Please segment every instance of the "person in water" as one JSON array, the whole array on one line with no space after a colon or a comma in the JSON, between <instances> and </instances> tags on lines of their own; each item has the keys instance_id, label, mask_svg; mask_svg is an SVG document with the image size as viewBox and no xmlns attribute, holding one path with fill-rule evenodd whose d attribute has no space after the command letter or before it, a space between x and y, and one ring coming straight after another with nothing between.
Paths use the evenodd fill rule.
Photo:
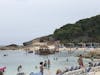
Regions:
<instances>
[{"instance_id":1,"label":"person in water","mask_svg":"<svg viewBox=\"0 0 100 75\"><path fill-rule=\"evenodd\" d=\"M19 65L17 69L18 72L21 72L22 68L22 65Z\"/></svg>"},{"instance_id":2,"label":"person in water","mask_svg":"<svg viewBox=\"0 0 100 75\"><path fill-rule=\"evenodd\" d=\"M47 61L45 59L44 63L44 67L47 68Z\"/></svg>"},{"instance_id":3,"label":"person in water","mask_svg":"<svg viewBox=\"0 0 100 75\"><path fill-rule=\"evenodd\" d=\"M44 66L43 62L40 62L40 71L42 75L43 75L44 67Z\"/></svg>"},{"instance_id":4,"label":"person in water","mask_svg":"<svg viewBox=\"0 0 100 75\"><path fill-rule=\"evenodd\" d=\"M78 60L78 63L80 67L84 67L83 60L83 58L81 54Z\"/></svg>"},{"instance_id":5,"label":"person in water","mask_svg":"<svg viewBox=\"0 0 100 75\"><path fill-rule=\"evenodd\" d=\"M49 58L48 60L48 69L50 69L50 63L51 65Z\"/></svg>"}]
</instances>

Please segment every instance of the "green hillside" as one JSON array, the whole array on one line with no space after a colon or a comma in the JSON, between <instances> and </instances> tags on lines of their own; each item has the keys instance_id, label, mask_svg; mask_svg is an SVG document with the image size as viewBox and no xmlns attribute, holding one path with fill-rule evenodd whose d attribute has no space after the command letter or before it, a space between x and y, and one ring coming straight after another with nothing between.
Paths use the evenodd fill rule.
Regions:
<instances>
[{"instance_id":1,"label":"green hillside","mask_svg":"<svg viewBox=\"0 0 100 75\"><path fill-rule=\"evenodd\" d=\"M100 44L100 15L95 16L90 18L83 19L78 21L74 24L67 24L60 28L55 30L55 31L53 35L53 37L55 40L59 40L64 43L71 42L79 43L80 42L99 42Z\"/></svg>"}]
</instances>

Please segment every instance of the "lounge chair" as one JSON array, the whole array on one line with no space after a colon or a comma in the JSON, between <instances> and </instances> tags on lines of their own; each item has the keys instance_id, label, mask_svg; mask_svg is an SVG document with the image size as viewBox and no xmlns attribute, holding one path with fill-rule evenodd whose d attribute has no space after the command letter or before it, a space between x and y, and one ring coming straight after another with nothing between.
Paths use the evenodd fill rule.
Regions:
<instances>
[{"instance_id":1,"label":"lounge chair","mask_svg":"<svg viewBox=\"0 0 100 75\"><path fill-rule=\"evenodd\" d=\"M73 65L70 69L70 71L73 71L74 70Z\"/></svg>"},{"instance_id":2,"label":"lounge chair","mask_svg":"<svg viewBox=\"0 0 100 75\"><path fill-rule=\"evenodd\" d=\"M74 69L74 70L78 70L78 69L77 65Z\"/></svg>"},{"instance_id":3,"label":"lounge chair","mask_svg":"<svg viewBox=\"0 0 100 75\"><path fill-rule=\"evenodd\" d=\"M99 61L98 66L100 66L100 62Z\"/></svg>"},{"instance_id":4,"label":"lounge chair","mask_svg":"<svg viewBox=\"0 0 100 75\"><path fill-rule=\"evenodd\" d=\"M90 72L91 68L92 67L88 67L86 70L86 72Z\"/></svg>"}]
</instances>

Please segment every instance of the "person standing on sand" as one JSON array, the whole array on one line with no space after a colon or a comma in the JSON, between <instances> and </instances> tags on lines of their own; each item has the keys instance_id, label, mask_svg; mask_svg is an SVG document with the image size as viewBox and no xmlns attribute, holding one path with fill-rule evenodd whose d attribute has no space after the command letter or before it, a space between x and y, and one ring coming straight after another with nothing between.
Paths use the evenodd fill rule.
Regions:
<instances>
[{"instance_id":1,"label":"person standing on sand","mask_svg":"<svg viewBox=\"0 0 100 75\"><path fill-rule=\"evenodd\" d=\"M56 72L56 75L62 75L67 71L61 71L59 68Z\"/></svg>"},{"instance_id":2,"label":"person standing on sand","mask_svg":"<svg viewBox=\"0 0 100 75\"><path fill-rule=\"evenodd\" d=\"M42 75L43 75L44 67L44 66L43 62L40 62L40 71Z\"/></svg>"},{"instance_id":3,"label":"person standing on sand","mask_svg":"<svg viewBox=\"0 0 100 75\"><path fill-rule=\"evenodd\" d=\"M83 60L83 58L81 54L78 60L78 64L79 64L81 68L84 67Z\"/></svg>"}]
</instances>

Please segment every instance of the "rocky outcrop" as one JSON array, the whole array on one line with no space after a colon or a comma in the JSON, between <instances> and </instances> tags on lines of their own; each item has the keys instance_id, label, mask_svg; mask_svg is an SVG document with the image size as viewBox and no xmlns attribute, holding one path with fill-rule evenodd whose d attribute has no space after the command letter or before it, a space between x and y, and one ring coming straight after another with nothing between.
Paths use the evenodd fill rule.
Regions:
<instances>
[{"instance_id":1,"label":"rocky outcrop","mask_svg":"<svg viewBox=\"0 0 100 75\"><path fill-rule=\"evenodd\" d=\"M47 43L47 45L51 45L54 44L54 40L52 36L50 35L48 36L46 36L34 39L30 41L26 42L23 43L24 46L31 46L36 44L37 43Z\"/></svg>"},{"instance_id":2,"label":"rocky outcrop","mask_svg":"<svg viewBox=\"0 0 100 75\"><path fill-rule=\"evenodd\" d=\"M12 45L2 46L1 45L0 50L16 50L20 48L20 46L15 44L10 44Z\"/></svg>"},{"instance_id":3,"label":"rocky outcrop","mask_svg":"<svg viewBox=\"0 0 100 75\"><path fill-rule=\"evenodd\" d=\"M100 50L96 50L94 51L90 51L88 54L84 55L83 56L83 57L88 58L92 59L90 58L100 59Z\"/></svg>"}]
</instances>

